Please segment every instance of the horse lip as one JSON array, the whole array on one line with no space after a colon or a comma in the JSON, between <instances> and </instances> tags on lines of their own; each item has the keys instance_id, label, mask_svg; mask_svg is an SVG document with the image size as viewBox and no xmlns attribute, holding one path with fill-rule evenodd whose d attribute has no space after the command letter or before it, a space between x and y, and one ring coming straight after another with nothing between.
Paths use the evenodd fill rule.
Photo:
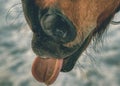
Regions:
<instances>
[{"instance_id":1,"label":"horse lip","mask_svg":"<svg viewBox=\"0 0 120 86\"><path fill-rule=\"evenodd\" d=\"M90 34L84 41L77 51L75 52L71 55L63 59L63 63L62 67L61 72L68 72L72 70L76 62L82 53L87 47L90 41L91 41L92 35Z\"/></svg>"}]
</instances>

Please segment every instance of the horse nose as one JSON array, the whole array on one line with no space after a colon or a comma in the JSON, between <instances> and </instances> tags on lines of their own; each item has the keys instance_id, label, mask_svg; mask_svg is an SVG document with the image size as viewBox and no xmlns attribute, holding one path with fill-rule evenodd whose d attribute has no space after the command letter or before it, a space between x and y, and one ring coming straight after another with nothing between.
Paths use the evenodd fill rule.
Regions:
<instances>
[{"instance_id":1,"label":"horse nose","mask_svg":"<svg viewBox=\"0 0 120 86\"><path fill-rule=\"evenodd\" d=\"M67 19L68 18L63 17L63 15L59 13L58 14L53 12L48 12L41 17L41 21L40 22L43 30L48 36L52 37L55 41L65 43L69 42L75 39L76 35L76 30L72 23Z\"/></svg>"}]
</instances>

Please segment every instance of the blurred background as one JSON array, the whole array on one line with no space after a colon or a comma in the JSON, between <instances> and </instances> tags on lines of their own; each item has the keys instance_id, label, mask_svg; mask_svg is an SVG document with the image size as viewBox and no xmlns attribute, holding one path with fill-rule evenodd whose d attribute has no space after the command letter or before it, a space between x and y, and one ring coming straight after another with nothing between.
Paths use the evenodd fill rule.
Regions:
<instances>
[{"instance_id":1,"label":"blurred background","mask_svg":"<svg viewBox=\"0 0 120 86\"><path fill-rule=\"evenodd\" d=\"M31 49L31 45L32 33L24 19L20 0L0 0L0 86L45 86L45 85L38 82L34 79L31 73L31 66L35 57L35 55L32 51ZM102 42L97 43L96 46L91 41L91 43L85 52L84 52L74 68L71 72L65 73L60 73L60 74L56 81L52 86L120 86L120 24L116 25L110 24L108 27L109 30L103 34L102 41ZM113 20L118 21L120 21L120 12L118 12L115 16Z\"/></svg>"}]
</instances>

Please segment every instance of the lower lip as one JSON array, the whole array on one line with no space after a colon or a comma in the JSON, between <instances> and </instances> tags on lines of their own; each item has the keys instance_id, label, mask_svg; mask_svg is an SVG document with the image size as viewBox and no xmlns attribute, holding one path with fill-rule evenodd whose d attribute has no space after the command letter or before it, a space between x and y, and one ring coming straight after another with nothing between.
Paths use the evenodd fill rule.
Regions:
<instances>
[{"instance_id":1,"label":"lower lip","mask_svg":"<svg viewBox=\"0 0 120 86\"><path fill-rule=\"evenodd\" d=\"M59 74L63 64L63 59L59 59L47 58L43 58L37 57L34 61L32 67L32 74L36 80L42 83L45 83L46 85L50 85L54 83Z\"/></svg>"}]
</instances>

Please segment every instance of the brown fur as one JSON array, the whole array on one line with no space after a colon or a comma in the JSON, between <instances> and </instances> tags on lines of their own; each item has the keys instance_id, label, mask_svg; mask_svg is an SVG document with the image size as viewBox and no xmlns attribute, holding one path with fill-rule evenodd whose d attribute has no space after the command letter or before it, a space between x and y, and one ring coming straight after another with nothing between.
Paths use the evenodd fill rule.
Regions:
<instances>
[{"instance_id":1,"label":"brown fur","mask_svg":"<svg viewBox=\"0 0 120 86\"><path fill-rule=\"evenodd\" d=\"M36 4L40 6L41 8L45 8L53 6L57 1L58 0L35 0Z\"/></svg>"}]
</instances>

